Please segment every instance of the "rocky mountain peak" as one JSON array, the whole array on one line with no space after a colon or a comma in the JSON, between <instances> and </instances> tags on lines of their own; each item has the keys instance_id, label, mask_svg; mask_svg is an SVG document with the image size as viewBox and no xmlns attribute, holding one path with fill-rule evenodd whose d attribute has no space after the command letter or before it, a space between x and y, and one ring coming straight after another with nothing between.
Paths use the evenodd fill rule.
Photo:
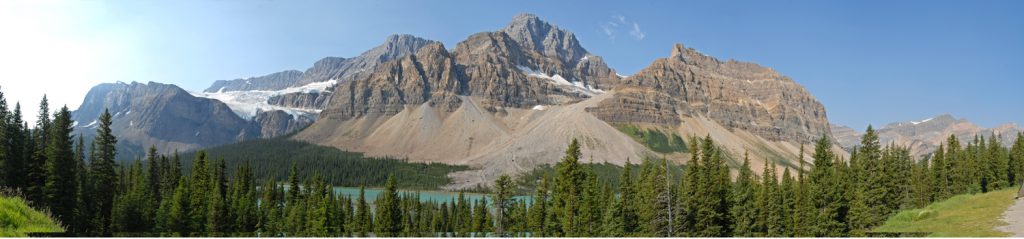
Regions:
<instances>
[{"instance_id":1,"label":"rocky mountain peak","mask_svg":"<svg viewBox=\"0 0 1024 239\"><path fill-rule=\"evenodd\" d=\"M399 58L403 56L413 54L418 51L422 47L431 43L436 43L436 41L429 40L421 38L408 34L396 34L388 36L383 44L363 54L364 55L376 56L375 58L381 61L387 61Z\"/></svg>"},{"instance_id":2,"label":"rocky mountain peak","mask_svg":"<svg viewBox=\"0 0 1024 239\"><path fill-rule=\"evenodd\" d=\"M257 90L276 90L286 88L293 85L303 74L303 71L293 70L287 70L262 76L251 77L242 79L243 78L228 81L222 80L217 80L208 88L204 92L212 93L215 92L240 91Z\"/></svg>"},{"instance_id":3,"label":"rocky mountain peak","mask_svg":"<svg viewBox=\"0 0 1024 239\"><path fill-rule=\"evenodd\" d=\"M531 49L541 53L545 56L559 59L567 65L572 65L588 54L586 50L581 46L574 34L542 20L534 14L523 13L514 17L512 21L502 30L521 46L526 49Z\"/></svg>"}]
</instances>

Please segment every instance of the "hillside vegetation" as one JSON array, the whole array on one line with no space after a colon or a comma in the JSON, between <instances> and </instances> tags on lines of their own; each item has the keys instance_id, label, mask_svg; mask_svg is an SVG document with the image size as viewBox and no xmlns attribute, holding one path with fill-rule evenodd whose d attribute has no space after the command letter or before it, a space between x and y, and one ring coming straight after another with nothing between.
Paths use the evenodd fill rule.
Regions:
<instances>
[{"instance_id":1,"label":"hillside vegetation","mask_svg":"<svg viewBox=\"0 0 1024 239\"><path fill-rule=\"evenodd\" d=\"M631 124L616 124L615 128L622 132L653 151L660 153L682 153L687 152L686 142L679 135L670 132L666 133L656 129L643 129Z\"/></svg>"},{"instance_id":2,"label":"hillside vegetation","mask_svg":"<svg viewBox=\"0 0 1024 239\"><path fill-rule=\"evenodd\" d=\"M999 219L1005 210L1013 203L1013 198L1017 188L1010 188L982 194L964 195L956 196L944 201L934 203L924 208L902 211L887 220L885 224L875 230L877 232L930 232L932 237L998 237L1007 236L1007 233L998 231L994 228L1006 224Z\"/></svg>"},{"instance_id":3,"label":"hillside vegetation","mask_svg":"<svg viewBox=\"0 0 1024 239\"><path fill-rule=\"evenodd\" d=\"M30 208L22 198L18 197L0 196L0 237L26 237L29 233L64 232L63 228L51 218L45 214Z\"/></svg>"},{"instance_id":4,"label":"hillside vegetation","mask_svg":"<svg viewBox=\"0 0 1024 239\"><path fill-rule=\"evenodd\" d=\"M394 174L401 188L435 189L451 182L447 175L452 172L470 169L465 166L456 166L437 163L410 163L403 160L388 158L369 158L360 153L347 152L335 148L282 138L252 140L211 148L205 150L211 159L223 158L226 162L228 173L232 173L237 166L247 161L251 164L255 176L260 179L285 180L293 163L299 170L300 177L310 178L317 174L326 177L329 184L337 186L358 186L363 185L371 187L383 186L388 174ZM181 155L182 164L186 170L192 167L191 161L196 158L194 152Z\"/></svg>"}]
</instances>

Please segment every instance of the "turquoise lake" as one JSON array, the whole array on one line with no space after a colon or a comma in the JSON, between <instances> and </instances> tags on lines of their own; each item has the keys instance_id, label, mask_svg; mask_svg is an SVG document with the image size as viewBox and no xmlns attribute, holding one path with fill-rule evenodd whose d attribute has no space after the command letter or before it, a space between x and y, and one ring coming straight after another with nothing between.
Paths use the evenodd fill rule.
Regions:
<instances>
[{"instance_id":1,"label":"turquoise lake","mask_svg":"<svg viewBox=\"0 0 1024 239\"><path fill-rule=\"evenodd\" d=\"M407 193L419 193L420 201L450 202L449 203L458 199L458 192L438 191L426 190L428 191L399 190L399 193L403 195ZM351 197L354 201L359 195L359 187L334 187L333 189L336 194ZM379 188L365 188L365 197L368 202L372 203L383 190ZM465 198L469 201L477 201L486 196L489 204L492 199L490 194L468 193L464 193ZM520 200L526 200L527 203L530 203L532 198L527 196L516 196L513 198Z\"/></svg>"}]
</instances>

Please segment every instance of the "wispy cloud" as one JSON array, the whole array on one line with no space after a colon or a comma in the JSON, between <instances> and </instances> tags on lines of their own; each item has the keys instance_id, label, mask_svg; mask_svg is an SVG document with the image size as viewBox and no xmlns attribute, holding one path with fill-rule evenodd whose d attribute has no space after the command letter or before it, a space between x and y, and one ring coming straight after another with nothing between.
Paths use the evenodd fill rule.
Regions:
<instances>
[{"instance_id":1,"label":"wispy cloud","mask_svg":"<svg viewBox=\"0 0 1024 239\"><path fill-rule=\"evenodd\" d=\"M630 31L630 35L634 37L634 39L641 40L643 40L644 39L646 34L640 28L639 24L635 22L634 21L632 30Z\"/></svg>"},{"instance_id":2,"label":"wispy cloud","mask_svg":"<svg viewBox=\"0 0 1024 239\"><path fill-rule=\"evenodd\" d=\"M620 25L624 28L628 28L630 29L623 29L623 31L628 31L628 34L634 39L639 41L645 39L646 33L641 30L639 24L635 22L630 22L628 21L626 17L622 15L617 14L610 16L609 20L604 22L599 25L601 33L605 34L610 40L615 40L618 32L620 29ZM630 23L631 23L632 27L630 27Z\"/></svg>"}]
</instances>

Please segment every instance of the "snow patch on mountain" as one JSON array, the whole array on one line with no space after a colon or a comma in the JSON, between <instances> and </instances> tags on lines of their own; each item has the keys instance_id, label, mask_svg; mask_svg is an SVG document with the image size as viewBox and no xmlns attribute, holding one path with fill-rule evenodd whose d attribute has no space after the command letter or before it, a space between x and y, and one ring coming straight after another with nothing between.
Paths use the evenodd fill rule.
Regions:
<instances>
[{"instance_id":1,"label":"snow patch on mountain","mask_svg":"<svg viewBox=\"0 0 1024 239\"><path fill-rule=\"evenodd\" d=\"M318 109L312 109L285 107L269 104L268 100L272 97L292 93L313 93L328 92L327 89L335 85L338 81L333 79L328 81L312 83L303 86L286 88L287 89L272 91L257 90L247 91L234 91L224 92L223 88L218 91L213 93L199 92L188 92L194 96L218 100L228 105L236 114L245 119L251 119L260 112L280 110L297 117L319 114L322 111Z\"/></svg>"},{"instance_id":2,"label":"snow patch on mountain","mask_svg":"<svg viewBox=\"0 0 1024 239\"><path fill-rule=\"evenodd\" d=\"M587 85L581 81L576 81L572 79L568 80L557 74L551 76L547 75L542 72L537 71L525 66L519 65L516 67L522 72L530 76L544 79L548 80L556 85L567 86L572 88L578 92L582 93L589 96L593 96L599 94L604 93L604 91L593 87L594 86Z\"/></svg>"}]
</instances>

